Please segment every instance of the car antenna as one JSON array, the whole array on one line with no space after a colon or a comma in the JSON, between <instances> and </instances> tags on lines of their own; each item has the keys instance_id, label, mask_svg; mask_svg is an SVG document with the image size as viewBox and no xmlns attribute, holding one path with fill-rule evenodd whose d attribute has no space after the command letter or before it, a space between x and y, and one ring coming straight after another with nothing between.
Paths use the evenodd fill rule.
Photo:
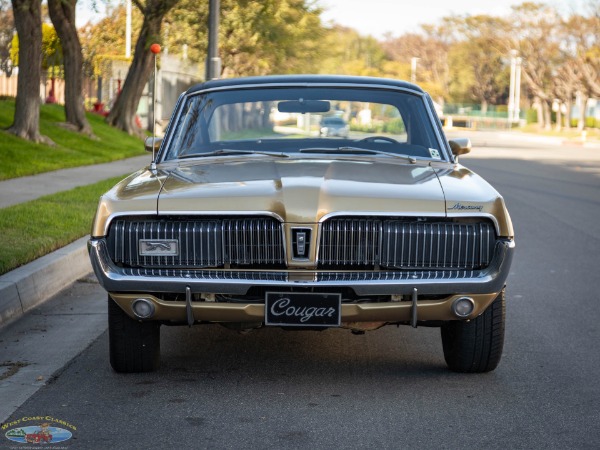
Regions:
<instances>
[{"instance_id":1,"label":"car antenna","mask_svg":"<svg viewBox=\"0 0 600 450\"><path fill-rule=\"evenodd\" d=\"M153 122L152 125L152 131L153 135L152 144L152 160L153 166L155 163L155 152L156 130L156 109L157 77L157 55L160 53L161 49L160 45L158 43L154 43L150 46L150 50L154 56L154 81L153 86L152 109L153 110L152 117Z\"/></svg>"}]
</instances>

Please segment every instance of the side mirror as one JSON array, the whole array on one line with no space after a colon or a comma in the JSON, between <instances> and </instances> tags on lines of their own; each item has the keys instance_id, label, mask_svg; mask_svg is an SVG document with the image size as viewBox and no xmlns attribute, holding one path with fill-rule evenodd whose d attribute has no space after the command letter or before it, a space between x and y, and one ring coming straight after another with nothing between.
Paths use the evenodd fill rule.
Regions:
<instances>
[{"instance_id":1,"label":"side mirror","mask_svg":"<svg viewBox=\"0 0 600 450\"><path fill-rule=\"evenodd\" d=\"M147 152L153 153L158 152L158 151L163 140L162 136L161 138L147 137L144 143L144 147Z\"/></svg>"},{"instance_id":2,"label":"side mirror","mask_svg":"<svg viewBox=\"0 0 600 450\"><path fill-rule=\"evenodd\" d=\"M451 149L452 153L455 157L456 160L458 160L458 156L466 154L470 152L472 147L471 146L471 142L469 138L456 138L458 139L450 140L449 142Z\"/></svg>"}]
</instances>

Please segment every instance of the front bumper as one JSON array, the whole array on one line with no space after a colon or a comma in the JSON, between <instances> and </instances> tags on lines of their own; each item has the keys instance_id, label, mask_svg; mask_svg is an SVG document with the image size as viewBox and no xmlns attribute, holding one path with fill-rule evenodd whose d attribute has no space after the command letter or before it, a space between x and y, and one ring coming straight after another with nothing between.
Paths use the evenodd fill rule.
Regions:
<instances>
[{"instance_id":1,"label":"front bumper","mask_svg":"<svg viewBox=\"0 0 600 450\"><path fill-rule=\"evenodd\" d=\"M133 302L141 298L153 303L154 312L150 320L154 320L177 324L201 322L221 322L254 323L265 321L265 303L244 303L192 302L189 306L183 301L165 301L151 295L139 294L110 294L112 298L132 319L141 320L133 313ZM378 328L388 323L410 323L413 316L412 303L406 301L394 302L356 303L342 303L341 308L341 326L345 328L365 330ZM439 300L419 300L416 305L415 320L419 322L457 320L457 316L452 312L452 303L462 295L455 295ZM494 300L499 293L470 295L474 305L473 313L462 319L471 319L480 315Z\"/></svg>"},{"instance_id":2,"label":"front bumper","mask_svg":"<svg viewBox=\"0 0 600 450\"><path fill-rule=\"evenodd\" d=\"M110 293L185 293L188 286L192 293L245 295L251 287L288 288L352 288L357 296L411 294L416 287L420 295L488 294L500 292L505 284L511 264L515 245L513 240L502 240L497 243L492 263L484 271L465 270L373 271L337 271L303 270L268 271L240 270L135 269L118 267L110 260L105 239L90 239L88 245L92 266L101 285Z\"/></svg>"}]
</instances>

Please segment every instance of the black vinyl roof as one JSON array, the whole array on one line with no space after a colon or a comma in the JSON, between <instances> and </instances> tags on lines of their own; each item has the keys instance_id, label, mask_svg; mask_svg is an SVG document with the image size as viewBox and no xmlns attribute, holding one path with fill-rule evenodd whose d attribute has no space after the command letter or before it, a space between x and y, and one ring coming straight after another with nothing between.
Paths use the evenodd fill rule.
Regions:
<instances>
[{"instance_id":1,"label":"black vinyl roof","mask_svg":"<svg viewBox=\"0 0 600 450\"><path fill-rule=\"evenodd\" d=\"M337 75L274 75L272 76L264 76L224 79L212 80L192 86L187 92L191 93L213 88L242 87L248 85L272 84L291 85L307 85L338 84L342 86L346 84L351 84L387 86L394 88L403 88L412 90L418 92L424 92L420 87L414 84L404 81L385 78L353 76Z\"/></svg>"}]
</instances>

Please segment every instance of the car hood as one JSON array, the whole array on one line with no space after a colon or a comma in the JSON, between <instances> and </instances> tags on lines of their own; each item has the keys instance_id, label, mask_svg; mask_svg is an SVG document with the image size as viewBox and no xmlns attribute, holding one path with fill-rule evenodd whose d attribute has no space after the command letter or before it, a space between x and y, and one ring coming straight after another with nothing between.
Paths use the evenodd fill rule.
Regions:
<instances>
[{"instance_id":1,"label":"car hood","mask_svg":"<svg viewBox=\"0 0 600 450\"><path fill-rule=\"evenodd\" d=\"M383 161L353 159L295 158L274 160L258 156L250 158L211 158L206 160L181 163L171 170L159 194L158 214L193 212L212 213L274 213L286 222L313 223L332 212L398 215L417 215L444 216L446 212L444 194L434 169L422 163L411 164L402 160L394 161L387 158Z\"/></svg>"}]
</instances>

